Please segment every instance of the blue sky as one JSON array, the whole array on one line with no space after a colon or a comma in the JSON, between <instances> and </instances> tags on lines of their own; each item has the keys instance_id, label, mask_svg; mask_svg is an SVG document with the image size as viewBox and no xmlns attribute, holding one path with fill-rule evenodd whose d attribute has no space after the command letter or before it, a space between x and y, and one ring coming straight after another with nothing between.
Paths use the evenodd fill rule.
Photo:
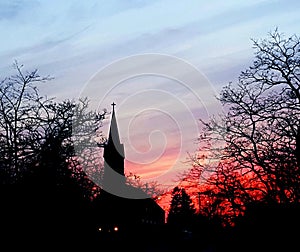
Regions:
<instances>
[{"instance_id":1,"label":"blue sky","mask_svg":"<svg viewBox=\"0 0 300 252\"><path fill-rule=\"evenodd\" d=\"M133 142L138 142L136 150L151 150L162 139L152 126L152 141L142 137L144 131L136 126L134 133L128 133L132 125L132 118L142 118L150 124L159 125L160 118L155 118L157 113L147 113L147 105L152 110L171 109L166 113L175 128L164 135L177 134L182 128L195 127L195 122L206 110L218 111L219 107L214 98L222 86L235 79L242 70L249 66L253 58L253 54L251 38L258 39L266 37L267 33L278 27L280 31L289 36L299 31L300 15L300 2L295 0L285 0L219 1L215 0L205 1L177 1L165 0L143 1L139 0L83 1L72 1L0 0L0 79L11 74L11 65L15 59L29 69L38 68L41 75L52 75L55 79L40 88L42 94L59 99L71 99L85 93L94 99L98 96L103 98L103 91L113 87L113 92L109 91L97 106L108 107L114 98L119 110L118 117L125 129L121 134L127 145L131 147ZM115 85L105 86L97 76L109 66L113 66L122 60L137 55L153 54L175 57L187 63L201 74L205 80L199 87L192 86L195 91L210 101L203 105L189 96L191 91L169 78L142 76L138 78L128 78ZM193 125L179 126L185 119L186 111L190 112ZM128 156L132 157L132 162L136 162L141 151L132 152L134 148L129 147ZM182 106L172 106L172 102L168 103L168 107L161 107L169 99L178 101ZM133 66L140 75L146 69L138 64ZM191 144L197 135L196 131L186 138ZM183 154L196 148L194 142L189 148L184 148ZM178 142L185 141L175 136L179 150L184 144ZM137 102L141 104L142 110L136 112ZM139 140L128 141L130 137L136 135ZM155 92L159 92L168 96L157 96ZM164 59L159 66L164 67ZM133 64L132 60L125 63ZM146 114L152 115L145 119ZM168 140L164 143L168 146Z\"/></svg>"}]
</instances>

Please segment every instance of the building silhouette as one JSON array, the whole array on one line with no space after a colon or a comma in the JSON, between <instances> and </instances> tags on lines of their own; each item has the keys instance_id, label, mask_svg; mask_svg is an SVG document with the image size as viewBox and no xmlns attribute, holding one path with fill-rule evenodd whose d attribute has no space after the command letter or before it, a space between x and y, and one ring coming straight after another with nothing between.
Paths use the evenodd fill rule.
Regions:
<instances>
[{"instance_id":1,"label":"building silhouette","mask_svg":"<svg viewBox=\"0 0 300 252\"><path fill-rule=\"evenodd\" d=\"M125 155L124 146L121 142L118 128L115 110L115 103L113 103L108 139L102 146L104 149L103 153L104 163L104 172L101 192L95 201L97 219L99 232L112 232L140 232L149 230L153 230L153 228L161 226L165 221L165 211L145 192L140 188L134 187L130 185L126 184L126 179L124 169L124 163Z\"/></svg>"}]
</instances>

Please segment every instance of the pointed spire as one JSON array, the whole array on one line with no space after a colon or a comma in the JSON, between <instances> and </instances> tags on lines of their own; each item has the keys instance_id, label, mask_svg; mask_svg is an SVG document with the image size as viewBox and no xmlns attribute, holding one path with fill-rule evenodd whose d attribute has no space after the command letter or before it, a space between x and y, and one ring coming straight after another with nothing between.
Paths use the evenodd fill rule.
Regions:
<instances>
[{"instance_id":1,"label":"pointed spire","mask_svg":"<svg viewBox=\"0 0 300 252\"><path fill-rule=\"evenodd\" d=\"M120 138L118 128L117 122L115 114L115 108L116 104L114 102L111 104L113 108L110 127L109 133L109 137L108 142L112 143L116 146L120 144Z\"/></svg>"}]
</instances>

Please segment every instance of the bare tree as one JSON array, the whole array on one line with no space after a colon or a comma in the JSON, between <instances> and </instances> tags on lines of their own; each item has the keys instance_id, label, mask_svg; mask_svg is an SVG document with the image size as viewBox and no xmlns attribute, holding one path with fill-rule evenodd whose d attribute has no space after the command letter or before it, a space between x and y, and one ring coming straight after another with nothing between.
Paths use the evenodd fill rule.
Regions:
<instances>
[{"instance_id":1,"label":"bare tree","mask_svg":"<svg viewBox=\"0 0 300 252\"><path fill-rule=\"evenodd\" d=\"M1 153L0 158L1 172L1 184L11 184L19 182L25 174L31 173L44 166L51 166L52 172L57 169L67 166L72 168L72 175L83 183L87 183L86 171L95 176L101 176L101 163L94 164L99 157L97 143L94 138L103 138L100 128L105 117L106 111L98 112L89 109L89 102L87 98L78 101L70 100L66 100L58 103L39 94L37 85L51 80L50 76L41 77L36 69L32 71L25 71L23 66L14 61L13 67L17 70L15 75L8 77L1 81L0 90L0 137ZM70 172L65 168L59 171L58 177L62 177ZM84 161L89 160L89 165L85 162L79 162L80 158L84 157ZM50 154L56 151L55 158ZM84 181L81 179L85 177Z\"/></svg>"},{"instance_id":2,"label":"bare tree","mask_svg":"<svg viewBox=\"0 0 300 252\"><path fill-rule=\"evenodd\" d=\"M35 84L50 80L50 76L41 77L36 70L29 72L22 71L23 66L15 62L13 66L16 70L17 74L1 81L0 86L0 131L1 153L1 176L6 182L18 179L25 168L24 162L26 162L30 156L34 155L34 151L29 144L28 138L39 137L39 127L42 124L35 119L41 116L39 115L44 113L44 104L49 101L39 96ZM31 133L37 133L33 136Z\"/></svg>"},{"instance_id":3,"label":"bare tree","mask_svg":"<svg viewBox=\"0 0 300 252\"><path fill-rule=\"evenodd\" d=\"M299 161L300 131L300 40L295 34L287 38L276 29L270 33L267 39L253 40L255 55L254 64L241 73L236 84L230 83L224 87L218 99L222 103L225 113L206 122L201 120L204 127L203 133L199 138L200 147L199 151L206 154L202 155L197 154L191 157L194 165L188 179L195 181L200 177L192 174L204 175L207 170L210 175L205 177L206 185L213 186L214 190L212 192L220 202L227 202L226 206L236 215L242 211L246 203L260 199L282 203L299 202L300 196L300 165Z\"/></svg>"}]
</instances>

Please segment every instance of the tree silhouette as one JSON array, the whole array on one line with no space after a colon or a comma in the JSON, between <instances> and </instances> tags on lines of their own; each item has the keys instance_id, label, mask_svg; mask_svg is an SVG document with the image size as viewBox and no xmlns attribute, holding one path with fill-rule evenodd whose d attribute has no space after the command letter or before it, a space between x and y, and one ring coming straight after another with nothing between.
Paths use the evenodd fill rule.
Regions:
<instances>
[{"instance_id":1,"label":"tree silhouette","mask_svg":"<svg viewBox=\"0 0 300 252\"><path fill-rule=\"evenodd\" d=\"M192 224L195 216L196 211L193 203L190 197L186 192L184 188L175 187L172 192L172 197L171 201L170 208L167 219L167 223L171 225L174 225L180 228L187 228L191 227Z\"/></svg>"},{"instance_id":2,"label":"tree silhouette","mask_svg":"<svg viewBox=\"0 0 300 252\"><path fill-rule=\"evenodd\" d=\"M29 72L22 71L23 66L15 62L13 66L16 70L17 74L7 78L1 81L0 90L0 128L1 158L1 184L15 182L21 177L22 173L26 167L26 162L34 157L35 150L31 143L35 142L38 144L40 135L39 131L42 121L36 119L41 117L44 113L44 104L48 103L49 100L41 98L38 93L35 84L47 81L51 78L49 76L41 77L36 70Z\"/></svg>"},{"instance_id":3,"label":"tree silhouette","mask_svg":"<svg viewBox=\"0 0 300 252\"><path fill-rule=\"evenodd\" d=\"M210 205L214 204L220 206L216 213L228 214L232 217L240 215L251 202L263 200L270 203L289 204L293 202L299 202L300 196L299 135L300 123L300 41L297 35L286 37L276 29L265 39L253 40L254 52L255 57L252 65L240 74L236 83L230 83L223 88L218 99L222 103L224 111L223 115L213 117L207 121L200 120L203 125L203 132L199 138L199 152L190 157L194 165L185 180L196 182L205 181L206 190L210 191Z\"/></svg>"},{"instance_id":4,"label":"tree silhouette","mask_svg":"<svg viewBox=\"0 0 300 252\"><path fill-rule=\"evenodd\" d=\"M90 147L97 148L97 143L90 140L102 134L98 130L107 111L97 113L88 109L88 100L82 100L78 102L68 100L57 103L50 99L40 96L36 83L50 81L51 77L40 77L37 70L27 72L23 70L23 66L15 62L16 74L1 81L0 92L0 167L1 193L0 197L2 208L2 226L6 234L4 240L18 239L28 242L31 247L35 244L32 239L37 239L56 244L64 240L67 245L78 238L78 242L90 233L93 216L88 212L90 208L90 200L97 187L86 175L87 167L80 159L81 154L91 162L98 157L93 156L94 152L90 151L88 156L84 150ZM94 164L89 164L91 174L99 175L98 172L101 167Z\"/></svg>"}]
</instances>

